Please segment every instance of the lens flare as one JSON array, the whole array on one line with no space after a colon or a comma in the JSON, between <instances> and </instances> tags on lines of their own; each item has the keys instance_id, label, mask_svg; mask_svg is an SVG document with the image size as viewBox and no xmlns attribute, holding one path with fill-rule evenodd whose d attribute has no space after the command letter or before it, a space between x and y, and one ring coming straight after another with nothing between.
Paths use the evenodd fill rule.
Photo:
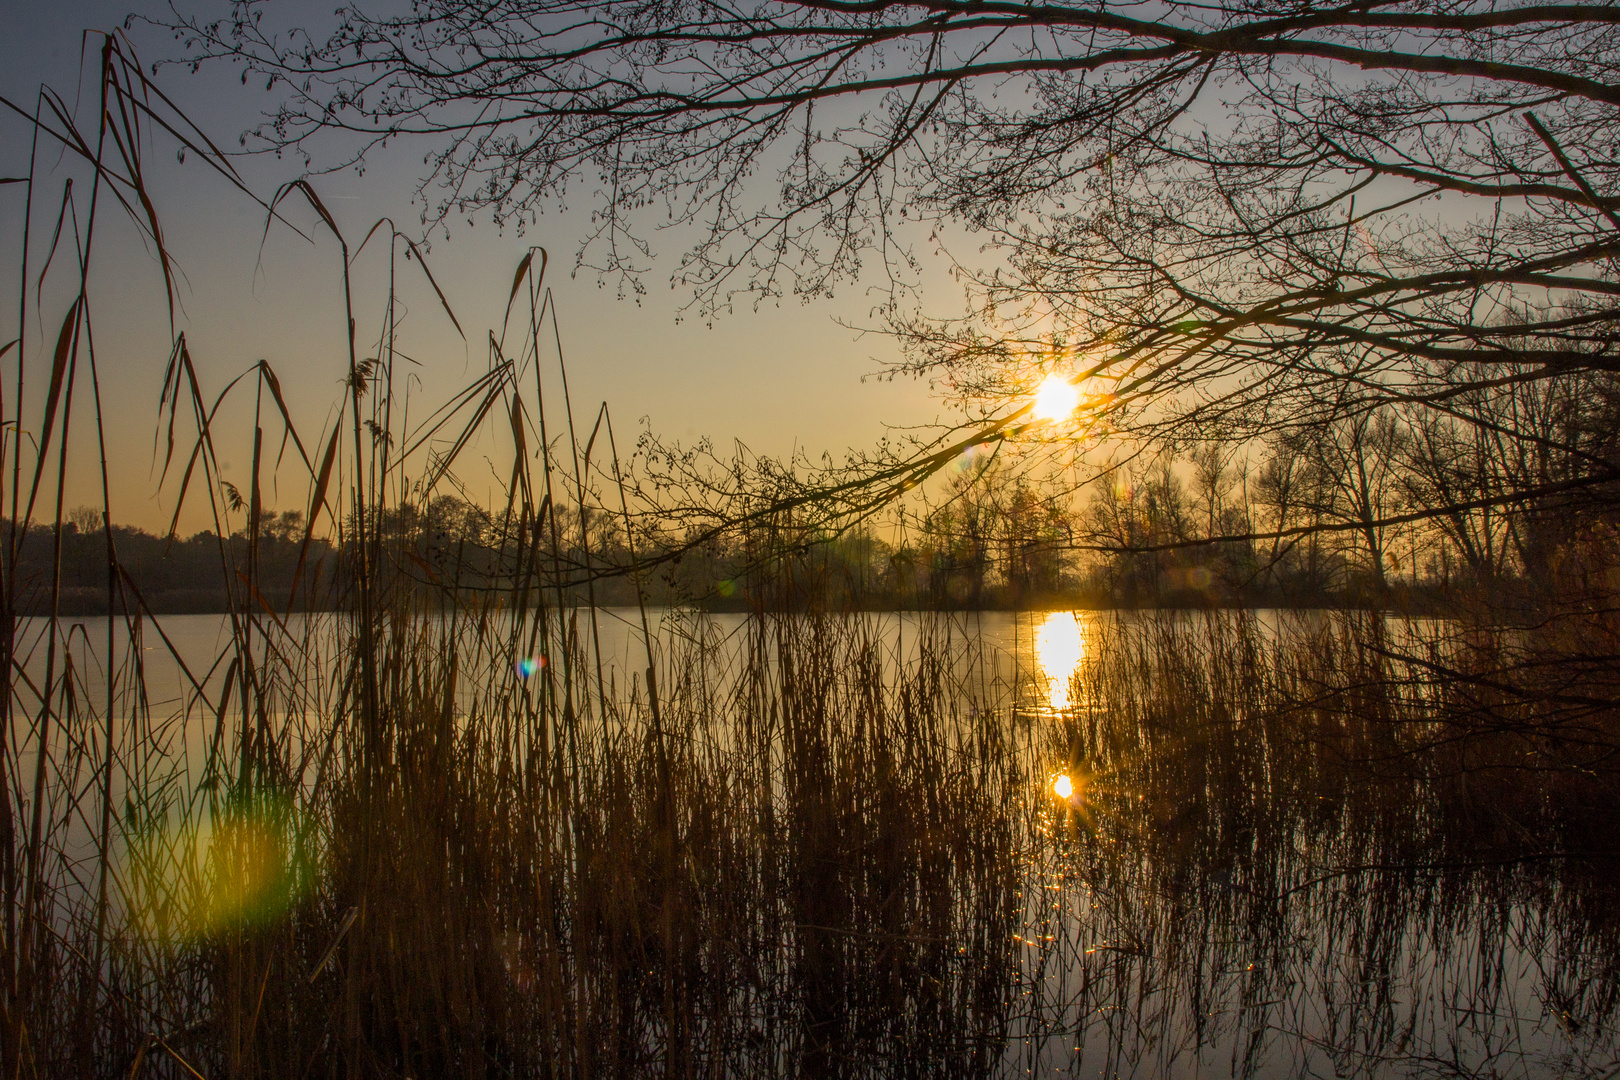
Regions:
<instances>
[{"instance_id":1,"label":"lens flare","mask_svg":"<svg viewBox=\"0 0 1620 1080\"><path fill-rule=\"evenodd\" d=\"M1046 377L1036 392L1034 402L1033 415L1036 420L1062 420L1073 412L1078 404L1079 390L1070 380L1055 373Z\"/></svg>"},{"instance_id":2,"label":"lens flare","mask_svg":"<svg viewBox=\"0 0 1620 1080\"><path fill-rule=\"evenodd\" d=\"M536 674L546 666L546 659L540 656L522 658L516 661L515 668L517 675L521 678L526 680Z\"/></svg>"},{"instance_id":3,"label":"lens flare","mask_svg":"<svg viewBox=\"0 0 1620 1080\"><path fill-rule=\"evenodd\" d=\"M286 795L266 793L251 797L232 798L204 813L151 821L135 829L121 858L127 875L151 888L161 881L174 903L157 911L150 905L140 905L134 917L137 932L155 939L176 933L188 940L202 940L220 932L265 925L286 914L309 890L319 874L306 838L310 832L299 807Z\"/></svg>"},{"instance_id":4,"label":"lens flare","mask_svg":"<svg viewBox=\"0 0 1620 1080\"><path fill-rule=\"evenodd\" d=\"M1053 781L1053 790L1059 799L1068 799L1072 796L1074 789L1072 779L1067 774L1058 774Z\"/></svg>"}]
</instances>

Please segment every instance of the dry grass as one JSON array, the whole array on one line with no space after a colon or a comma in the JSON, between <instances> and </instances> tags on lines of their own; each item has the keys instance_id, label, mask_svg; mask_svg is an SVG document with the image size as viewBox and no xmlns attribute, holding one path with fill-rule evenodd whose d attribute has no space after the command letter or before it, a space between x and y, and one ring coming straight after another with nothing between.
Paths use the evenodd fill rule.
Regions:
<instances>
[{"instance_id":1,"label":"dry grass","mask_svg":"<svg viewBox=\"0 0 1620 1080\"><path fill-rule=\"evenodd\" d=\"M16 530L7 549L0 660L9 677L0 798L0 1064L5 1076L982 1076L1040 1067L1159 1072L1214 1058L1238 1073L1313 1060L1352 1073L1610 1068L1619 988L1612 870L1615 718L1599 694L1500 682L1502 650L1533 660L1512 635L1393 645L1384 622L1364 615L1307 619L1273 632L1246 614L1104 622L1073 690L1076 710L1033 720L985 679L973 641L947 620L925 621L906 655L868 618L755 615L739 651L690 637L659 645L642 615L649 669L630 678L599 668L581 504L627 516L610 424L594 470L582 461L599 432L545 431L541 351L557 313L533 257L520 265L510 300L528 327L516 357L492 343L490 370L422 428L404 432L393 414L391 321L375 362L351 352L344 420L321 445L292 441L311 486L310 530L331 527L344 565L325 569L340 611L327 620L286 617L294 601L261 591L253 557L220 565L232 589L231 642L173 720L149 702L141 649L169 647L110 549L104 673L83 666L84 643L56 616L40 624L43 658L17 654ZM35 444L6 434L12 522L45 516L60 532L71 423L100 418L84 273L55 342L19 344L11 411L35 379L49 382ZM453 482L458 453L490 425L510 429L517 453L492 552L511 590L474 589L378 522ZM42 121L93 171L92 199L129 209L170 268L140 166L141 130L163 125L228 177L230 165L150 91L118 39L107 39L101 87L114 138L83 137L63 102L47 97ZM165 389L168 467L227 529L208 381L179 339ZM257 391L253 486L240 496L250 538L261 508L259 448L296 432L269 365L258 364L226 392ZM268 201L271 216L302 200L341 238L313 189L302 185ZM1061 767L1083 783L1072 804L1052 799L1046 782ZM1503 1025L1540 1001L1533 1037ZM525 680L515 665L537 655L551 663Z\"/></svg>"}]
</instances>

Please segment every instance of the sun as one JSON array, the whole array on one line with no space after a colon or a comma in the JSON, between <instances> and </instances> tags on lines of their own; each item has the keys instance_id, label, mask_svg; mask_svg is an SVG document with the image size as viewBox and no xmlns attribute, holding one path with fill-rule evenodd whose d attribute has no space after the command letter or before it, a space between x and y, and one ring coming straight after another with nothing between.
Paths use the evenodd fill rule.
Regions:
<instances>
[{"instance_id":1,"label":"sun","mask_svg":"<svg viewBox=\"0 0 1620 1080\"><path fill-rule=\"evenodd\" d=\"M1079 389L1065 377L1055 374L1046 377L1037 391L1034 401L1033 415L1036 420L1060 420L1072 413L1078 404Z\"/></svg>"}]
</instances>

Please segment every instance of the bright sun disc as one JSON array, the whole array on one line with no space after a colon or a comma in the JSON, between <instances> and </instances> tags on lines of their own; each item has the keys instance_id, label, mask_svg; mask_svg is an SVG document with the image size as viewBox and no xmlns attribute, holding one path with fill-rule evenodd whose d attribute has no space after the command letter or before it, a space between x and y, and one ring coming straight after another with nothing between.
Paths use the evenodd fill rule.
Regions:
<instances>
[{"instance_id":1,"label":"bright sun disc","mask_svg":"<svg viewBox=\"0 0 1620 1080\"><path fill-rule=\"evenodd\" d=\"M1055 779L1053 783L1053 789L1056 795L1062 799L1066 799L1070 798L1073 792L1073 785L1070 777L1065 774L1059 774Z\"/></svg>"},{"instance_id":2,"label":"bright sun disc","mask_svg":"<svg viewBox=\"0 0 1620 1080\"><path fill-rule=\"evenodd\" d=\"M1061 420L1074 411L1078 402L1079 390L1069 380L1056 374L1046 377L1035 395L1033 414L1037 420Z\"/></svg>"}]
</instances>

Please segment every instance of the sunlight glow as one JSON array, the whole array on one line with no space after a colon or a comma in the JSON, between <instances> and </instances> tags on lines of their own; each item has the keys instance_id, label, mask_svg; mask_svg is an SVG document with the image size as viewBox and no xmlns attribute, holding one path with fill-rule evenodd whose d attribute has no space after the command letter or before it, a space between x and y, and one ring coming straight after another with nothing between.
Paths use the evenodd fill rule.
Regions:
<instances>
[{"instance_id":1,"label":"sunlight glow","mask_svg":"<svg viewBox=\"0 0 1620 1080\"><path fill-rule=\"evenodd\" d=\"M1059 774L1053 781L1053 792L1061 799L1068 799L1072 796L1074 788L1070 777L1065 774Z\"/></svg>"},{"instance_id":2,"label":"sunlight glow","mask_svg":"<svg viewBox=\"0 0 1620 1080\"><path fill-rule=\"evenodd\" d=\"M1074 613L1055 612L1048 615L1035 633L1034 646L1035 658L1049 684L1049 702L1052 709L1061 710L1071 707L1070 681L1084 656L1084 647L1081 623Z\"/></svg>"},{"instance_id":3,"label":"sunlight glow","mask_svg":"<svg viewBox=\"0 0 1620 1080\"><path fill-rule=\"evenodd\" d=\"M137 867L160 868L170 877L163 883L173 901L160 912L145 906L132 915L137 932L157 940L176 933L191 941L272 922L294 907L315 879L314 868L298 840L305 830L298 808L284 795L266 795L246 800L236 800L201 818L160 821L134 832L122 857L126 874Z\"/></svg>"},{"instance_id":4,"label":"sunlight glow","mask_svg":"<svg viewBox=\"0 0 1620 1080\"><path fill-rule=\"evenodd\" d=\"M1056 373L1046 377L1037 391L1034 401L1033 415L1036 420L1062 420L1075 410L1079 399L1079 389L1068 379Z\"/></svg>"}]
</instances>

